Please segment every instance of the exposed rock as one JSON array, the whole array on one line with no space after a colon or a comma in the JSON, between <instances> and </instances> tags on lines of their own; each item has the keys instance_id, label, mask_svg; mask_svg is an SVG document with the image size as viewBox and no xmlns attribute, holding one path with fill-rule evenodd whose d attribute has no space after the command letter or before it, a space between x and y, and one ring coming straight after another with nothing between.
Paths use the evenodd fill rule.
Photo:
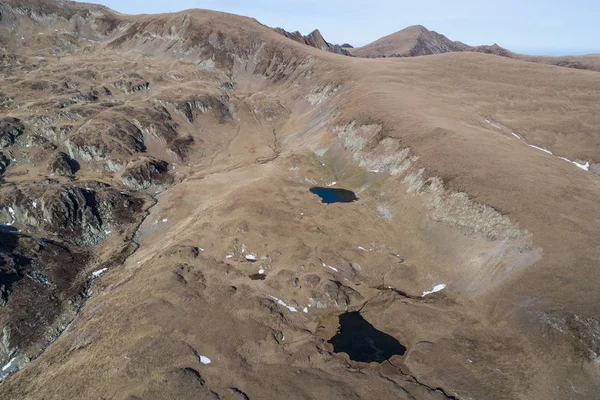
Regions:
<instances>
[{"instance_id":1,"label":"exposed rock","mask_svg":"<svg viewBox=\"0 0 600 400\"><path fill-rule=\"evenodd\" d=\"M205 385L205 380L203 379L198 371L189 367L184 368L169 372L169 378L176 381L176 384L180 386L190 386L200 388Z\"/></svg>"},{"instance_id":2,"label":"exposed rock","mask_svg":"<svg viewBox=\"0 0 600 400\"><path fill-rule=\"evenodd\" d=\"M186 136L184 137L180 137L173 140L168 146L169 150L173 151L177 156L180 160L185 160L187 155L195 142L194 138L191 136Z\"/></svg>"},{"instance_id":3,"label":"exposed rock","mask_svg":"<svg viewBox=\"0 0 600 400\"><path fill-rule=\"evenodd\" d=\"M341 46L328 43L323 37L319 30L317 29L305 36L298 31L292 32L288 32L281 28L274 28L275 31L291 39L304 44L326 51L338 54L349 56L351 54Z\"/></svg>"},{"instance_id":4,"label":"exposed rock","mask_svg":"<svg viewBox=\"0 0 600 400\"><path fill-rule=\"evenodd\" d=\"M122 76L121 78L113 83L114 87L124 91L125 93L130 94L141 91L148 90L150 87L150 83L144 79L137 73L131 73Z\"/></svg>"},{"instance_id":5,"label":"exposed rock","mask_svg":"<svg viewBox=\"0 0 600 400\"><path fill-rule=\"evenodd\" d=\"M55 241L4 232L0 232L0 261L1 301L0 316L4 324L0 346L0 365L4 365L15 356L19 359L11 366L18 368L25 356L31 357L37 355L42 344L52 340L65 325L66 319L70 320L74 314L77 305L82 299L79 292L83 283L79 278L79 273L86 265L89 255L85 251L70 249ZM67 306L70 300L72 307Z\"/></svg>"},{"instance_id":6,"label":"exposed rock","mask_svg":"<svg viewBox=\"0 0 600 400\"><path fill-rule=\"evenodd\" d=\"M120 117L108 124L102 120L88 123L84 127L80 129L65 142L69 154L71 158L76 158L85 161L104 161L108 171L118 171L123 169L127 163L124 158L133 154L145 151L144 136L142 132L137 126L121 117Z\"/></svg>"},{"instance_id":7,"label":"exposed rock","mask_svg":"<svg viewBox=\"0 0 600 400\"><path fill-rule=\"evenodd\" d=\"M216 96L206 95L201 96L196 96L185 100L173 102L168 101L166 104L172 105L176 111L185 117L190 123L194 122L197 116L212 111L217 120L222 123L234 119L227 104L227 98L223 99Z\"/></svg>"},{"instance_id":8,"label":"exposed rock","mask_svg":"<svg viewBox=\"0 0 600 400\"><path fill-rule=\"evenodd\" d=\"M145 158L132 164L127 167L121 176L121 179L124 185L133 190L143 190L152 187L159 189L163 189L172 184L173 179L168 173L169 164L165 161L149 158Z\"/></svg>"},{"instance_id":9,"label":"exposed rock","mask_svg":"<svg viewBox=\"0 0 600 400\"><path fill-rule=\"evenodd\" d=\"M79 164L65 153L61 152L57 152L51 159L49 163L49 171L53 174L59 175L61 176L72 177L79 168Z\"/></svg>"},{"instance_id":10,"label":"exposed rock","mask_svg":"<svg viewBox=\"0 0 600 400\"><path fill-rule=\"evenodd\" d=\"M351 288L344 285L337 281L327 280L325 284L322 287L320 291L313 291L310 300L310 304L314 307L321 309L332 307L348 310L350 305L363 300L363 297L357 292Z\"/></svg>"},{"instance_id":11,"label":"exposed rock","mask_svg":"<svg viewBox=\"0 0 600 400\"><path fill-rule=\"evenodd\" d=\"M111 188L96 190L74 186L52 183L42 189L30 186L19 189L12 187L4 188L0 193L0 223L11 224L17 223L25 226L34 232L41 231L49 232L75 244L92 246L99 243L106 238L114 227L131 223L136 220L136 214L141 211L143 201L129 196Z\"/></svg>"},{"instance_id":12,"label":"exposed rock","mask_svg":"<svg viewBox=\"0 0 600 400\"><path fill-rule=\"evenodd\" d=\"M5 156L1 151L0 154L0 175L4 174L4 173L9 165L10 163L10 159Z\"/></svg>"},{"instance_id":13,"label":"exposed rock","mask_svg":"<svg viewBox=\"0 0 600 400\"><path fill-rule=\"evenodd\" d=\"M24 126L19 119L10 117L5 117L0 119L0 148L5 148L14 144L16 138L22 134L24 130Z\"/></svg>"},{"instance_id":14,"label":"exposed rock","mask_svg":"<svg viewBox=\"0 0 600 400\"><path fill-rule=\"evenodd\" d=\"M594 163L596 164L591 164L589 171L596 174L596 175L600 175L600 163Z\"/></svg>"}]
</instances>

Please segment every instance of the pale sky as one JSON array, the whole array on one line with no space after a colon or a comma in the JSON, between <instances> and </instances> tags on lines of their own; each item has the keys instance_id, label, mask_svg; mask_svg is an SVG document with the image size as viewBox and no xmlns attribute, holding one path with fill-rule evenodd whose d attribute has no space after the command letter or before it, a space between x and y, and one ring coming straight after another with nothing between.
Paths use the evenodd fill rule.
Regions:
<instances>
[{"instance_id":1,"label":"pale sky","mask_svg":"<svg viewBox=\"0 0 600 400\"><path fill-rule=\"evenodd\" d=\"M327 41L338 44L349 43L355 46L363 45L408 26L420 24L445 35L453 40L458 40L471 45L491 44L496 43L513 51L530 54L562 55L571 54L600 53L600 0L428 0L424 1L388 0L174 0L167 1L148 0L98 0L97 2L123 13L131 14L172 12L193 8L199 8L215 10L253 17L262 23L272 27L281 27L290 31L298 30L305 35L318 27Z\"/></svg>"}]
</instances>

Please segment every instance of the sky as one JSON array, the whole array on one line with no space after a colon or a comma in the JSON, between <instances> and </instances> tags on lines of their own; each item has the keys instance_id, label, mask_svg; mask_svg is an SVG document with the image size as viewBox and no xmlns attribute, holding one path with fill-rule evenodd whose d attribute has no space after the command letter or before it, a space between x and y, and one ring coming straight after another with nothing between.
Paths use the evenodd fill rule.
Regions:
<instances>
[{"instance_id":1,"label":"sky","mask_svg":"<svg viewBox=\"0 0 600 400\"><path fill-rule=\"evenodd\" d=\"M193 8L199 8L222 11L255 18L262 23L272 27L281 27L289 31L298 30L305 35L318 28L328 42L339 44L348 43L358 47L411 25L419 24L444 35L453 40L458 40L470 45L497 44L516 52L539 55L568 55L592 53L600 53L600 0L425 0L249 0L86 0L103 4L117 11L128 14L144 14L172 12Z\"/></svg>"}]
</instances>

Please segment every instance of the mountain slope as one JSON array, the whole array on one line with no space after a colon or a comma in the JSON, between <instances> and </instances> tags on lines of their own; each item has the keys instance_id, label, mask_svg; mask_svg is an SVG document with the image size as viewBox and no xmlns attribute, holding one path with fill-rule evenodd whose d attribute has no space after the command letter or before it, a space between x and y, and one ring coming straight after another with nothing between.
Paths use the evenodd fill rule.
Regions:
<instances>
[{"instance_id":1,"label":"mountain slope","mask_svg":"<svg viewBox=\"0 0 600 400\"><path fill-rule=\"evenodd\" d=\"M593 240L600 235L600 177L592 172L600 163L599 81L595 72L554 67L472 52L373 60L339 56L290 40L249 18L202 10L159 15L124 16L93 5L36 0L2 1L1 115L0 260L3 305L0 309L1 398L373 398L455 399L595 398L598 388L600 250ZM310 189L348 189L358 201L324 204Z\"/></svg>"}]
</instances>

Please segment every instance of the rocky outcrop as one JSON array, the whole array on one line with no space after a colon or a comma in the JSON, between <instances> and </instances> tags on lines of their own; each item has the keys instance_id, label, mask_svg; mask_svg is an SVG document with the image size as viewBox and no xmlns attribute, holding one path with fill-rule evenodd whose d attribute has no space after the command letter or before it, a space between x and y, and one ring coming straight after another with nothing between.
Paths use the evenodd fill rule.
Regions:
<instances>
[{"instance_id":1,"label":"rocky outcrop","mask_svg":"<svg viewBox=\"0 0 600 400\"><path fill-rule=\"evenodd\" d=\"M0 334L0 364L4 365L14 359L10 367L17 368L25 362L37 356L43 347L54 340L66 327L75 314L85 295L80 289L84 283L80 271L89 261L89 254L83 250L70 249L57 241L8 232L0 232L0 316L2 323ZM6 373L3 368L0 378Z\"/></svg>"},{"instance_id":2,"label":"rocky outcrop","mask_svg":"<svg viewBox=\"0 0 600 400\"><path fill-rule=\"evenodd\" d=\"M5 172L8 167L10 163L10 159L7 157L1 152L0 153L0 177Z\"/></svg>"},{"instance_id":3,"label":"rocky outcrop","mask_svg":"<svg viewBox=\"0 0 600 400\"><path fill-rule=\"evenodd\" d=\"M121 176L121 180L125 186L133 190L142 190L152 188L156 190L162 190L173 184L173 179L168 173L169 164L165 161L149 158L145 158L134 163L128 166Z\"/></svg>"},{"instance_id":4,"label":"rocky outcrop","mask_svg":"<svg viewBox=\"0 0 600 400\"><path fill-rule=\"evenodd\" d=\"M343 55L350 56L350 53L343 48L348 46L342 46L334 44L328 43L323 37L319 30L317 29L305 36L298 31L292 32L288 32L281 28L274 28L274 30L284 36L300 43L326 51L334 53Z\"/></svg>"},{"instance_id":5,"label":"rocky outcrop","mask_svg":"<svg viewBox=\"0 0 600 400\"><path fill-rule=\"evenodd\" d=\"M123 91L128 94L136 93L136 92L148 90L150 87L150 83L144 79L137 73L131 73L122 76L121 78L113 83L114 87Z\"/></svg>"},{"instance_id":6,"label":"rocky outcrop","mask_svg":"<svg viewBox=\"0 0 600 400\"><path fill-rule=\"evenodd\" d=\"M51 159L49 163L49 169L50 173L61 176L72 177L79 168L79 164L67 154L62 152L57 152Z\"/></svg>"},{"instance_id":7,"label":"rocky outcrop","mask_svg":"<svg viewBox=\"0 0 600 400\"><path fill-rule=\"evenodd\" d=\"M514 58L515 54L508 50L502 47L495 43L490 46L486 45L471 47L473 46L468 46L468 51L471 51L495 55Z\"/></svg>"},{"instance_id":8,"label":"rocky outcrop","mask_svg":"<svg viewBox=\"0 0 600 400\"><path fill-rule=\"evenodd\" d=\"M194 122L198 115L204 114L208 112L212 112L215 118L221 123L232 120L233 116L228 105L228 100L227 96L223 97L219 97L211 95L203 95L201 96L195 96L184 100L176 101L166 101L165 104L171 106L190 123Z\"/></svg>"},{"instance_id":9,"label":"rocky outcrop","mask_svg":"<svg viewBox=\"0 0 600 400\"><path fill-rule=\"evenodd\" d=\"M70 157L86 161L104 161L106 170L111 171L119 171L123 169L127 163L125 158L134 154L145 151L144 135L140 129L135 125L122 117L118 117L112 121L101 120L91 121L80 129L65 142Z\"/></svg>"},{"instance_id":10,"label":"rocky outcrop","mask_svg":"<svg viewBox=\"0 0 600 400\"><path fill-rule=\"evenodd\" d=\"M63 185L50 181L43 188L33 184L20 188L12 186L5 188L0 192L0 223L4 225L17 225L25 227L27 231L41 234L45 232L49 234L78 245L94 246L104 240L116 228L134 222L143 207L143 200L130 196L115 189L101 184L94 188L93 182L87 183L85 187L69 185Z\"/></svg>"},{"instance_id":11,"label":"rocky outcrop","mask_svg":"<svg viewBox=\"0 0 600 400\"><path fill-rule=\"evenodd\" d=\"M9 117L5 117L0 119L0 148L5 148L10 146L14 143L16 138L20 136L24 132L24 127L20 120L16 118Z\"/></svg>"}]
</instances>

